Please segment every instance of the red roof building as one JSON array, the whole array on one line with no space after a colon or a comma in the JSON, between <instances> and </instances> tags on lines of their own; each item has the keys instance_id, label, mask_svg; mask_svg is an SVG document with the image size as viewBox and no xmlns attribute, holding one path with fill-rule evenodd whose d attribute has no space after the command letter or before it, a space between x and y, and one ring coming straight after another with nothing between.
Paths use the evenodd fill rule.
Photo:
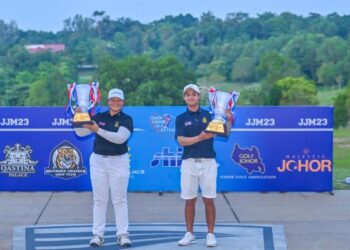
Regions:
<instances>
[{"instance_id":1,"label":"red roof building","mask_svg":"<svg viewBox=\"0 0 350 250\"><path fill-rule=\"evenodd\" d=\"M30 44L32 45L27 45L25 46L26 50L30 53L38 53L47 51L51 51L52 53L56 53L65 51L65 45L63 44Z\"/></svg>"}]
</instances>

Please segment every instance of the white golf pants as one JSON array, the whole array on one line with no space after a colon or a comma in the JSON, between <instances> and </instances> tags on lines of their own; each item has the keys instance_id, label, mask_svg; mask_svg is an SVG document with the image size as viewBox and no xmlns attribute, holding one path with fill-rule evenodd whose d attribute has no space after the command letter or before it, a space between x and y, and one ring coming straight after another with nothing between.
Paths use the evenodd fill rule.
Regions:
<instances>
[{"instance_id":1,"label":"white golf pants","mask_svg":"<svg viewBox=\"0 0 350 250\"><path fill-rule=\"evenodd\" d=\"M90 157L90 171L93 193L93 226L92 230L93 234L103 237L105 230L108 202L110 193L114 211L116 223L117 235L120 235L128 232L128 215L127 192L128 184L130 173L129 157L127 153L122 155L114 156L104 156L92 153Z\"/></svg>"}]
</instances>

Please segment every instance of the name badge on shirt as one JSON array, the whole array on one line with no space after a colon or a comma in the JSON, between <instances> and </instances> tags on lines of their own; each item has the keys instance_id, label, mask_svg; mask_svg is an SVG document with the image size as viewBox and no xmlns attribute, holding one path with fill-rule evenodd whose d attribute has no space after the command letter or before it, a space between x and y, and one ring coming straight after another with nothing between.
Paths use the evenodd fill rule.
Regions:
<instances>
[{"instance_id":1,"label":"name badge on shirt","mask_svg":"<svg viewBox=\"0 0 350 250\"><path fill-rule=\"evenodd\" d=\"M185 125L186 126L192 125L192 122L191 121L185 122L184 126Z\"/></svg>"},{"instance_id":2,"label":"name badge on shirt","mask_svg":"<svg viewBox=\"0 0 350 250\"><path fill-rule=\"evenodd\" d=\"M117 122L119 121L115 122L114 127L117 128L119 127L119 122Z\"/></svg>"},{"instance_id":3,"label":"name badge on shirt","mask_svg":"<svg viewBox=\"0 0 350 250\"><path fill-rule=\"evenodd\" d=\"M202 119L202 123L206 123L205 124L208 122L206 117L203 117Z\"/></svg>"}]
</instances>

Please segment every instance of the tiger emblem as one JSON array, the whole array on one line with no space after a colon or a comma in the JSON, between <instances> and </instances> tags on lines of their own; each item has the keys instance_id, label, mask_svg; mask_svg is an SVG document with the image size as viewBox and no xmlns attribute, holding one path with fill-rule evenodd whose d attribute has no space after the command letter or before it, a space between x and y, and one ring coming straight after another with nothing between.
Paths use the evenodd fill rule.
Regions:
<instances>
[{"instance_id":1,"label":"tiger emblem","mask_svg":"<svg viewBox=\"0 0 350 250\"><path fill-rule=\"evenodd\" d=\"M55 158L55 167L61 169L73 169L78 168L79 161L79 157L78 154L74 148L68 147L61 147L56 150L54 160Z\"/></svg>"}]
</instances>

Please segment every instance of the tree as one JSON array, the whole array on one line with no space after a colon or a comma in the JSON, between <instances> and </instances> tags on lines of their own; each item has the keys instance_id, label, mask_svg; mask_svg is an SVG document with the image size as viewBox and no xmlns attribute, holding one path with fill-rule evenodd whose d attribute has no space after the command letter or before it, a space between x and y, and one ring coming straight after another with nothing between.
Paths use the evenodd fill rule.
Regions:
<instances>
[{"instance_id":1,"label":"tree","mask_svg":"<svg viewBox=\"0 0 350 250\"><path fill-rule=\"evenodd\" d=\"M300 75L299 65L293 60L291 58L282 55L276 51L273 51L267 54L268 55L263 56L258 67L259 72L263 78L266 78L268 82L273 83L274 83L278 80L287 76L296 76Z\"/></svg>"},{"instance_id":2,"label":"tree","mask_svg":"<svg viewBox=\"0 0 350 250\"><path fill-rule=\"evenodd\" d=\"M344 40L342 38L338 37L330 37L332 38L327 38L318 46L317 53L317 59L321 62L326 62L335 63L340 61L344 59L347 53L346 53L348 46Z\"/></svg>"},{"instance_id":3,"label":"tree","mask_svg":"<svg viewBox=\"0 0 350 250\"><path fill-rule=\"evenodd\" d=\"M34 106L64 106L67 101L67 83L70 83L72 80L72 76L67 73L67 69L64 63L60 65L54 65L46 62L41 64L40 64L35 74L35 81L30 85L29 90L29 95L25 101L25 105Z\"/></svg>"},{"instance_id":4,"label":"tree","mask_svg":"<svg viewBox=\"0 0 350 250\"><path fill-rule=\"evenodd\" d=\"M233 67L231 73L231 79L234 81L246 82L250 82L254 81L256 72L255 71L256 67L255 66L255 59L251 57L245 56L241 56L233 65Z\"/></svg>"},{"instance_id":5,"label":"tree","mask_svg":"<svg viewBox=\"0 0 350 250\"><path fill-rule=\"evenodd\" d=\"M258 86L250 86L252 87L245 88L241 91L239 91L240 93L239 101L239 105L243 105L247 106L252 105L256 106L260 106L264 104L264 102L263 98L260 97L263 96L263 88L262 88Z\"/></svg>"},{"instance_id":6,"label":"tree","mask_svg":"<svg viewBox=\"0 0 350 250\"><path fill-rule=\"evenodd\" d=\"M350 84L347 88L340 92L338 94L335 99L334 106L334 127L337 128L341 127L345 127L347 126L350 119Z\"/></svg>"},{"instance_id":7,"label":"tree","mask_svg":"<svg viewBox=\"0 0 350 250\"><path fill-rule=\"evenodd\" d=\"M242 29L242 25L249 17L249 13L238 12L236 13L228 13L225 20L223 24L224 33L224 37L225 41L231 41L235 39L239 36L244 32Z\"/></svg>"},{"instance_id":8,"label":"tree","mask_svg":"<svg viewBox=\"0 0 350 250\"><path fill-rule=\"evenodd\" d=\"M295 77L300 75L299 65L293 60L288 57L282 55L275 51L273 51L262 58L262 59L258 67L258 69L264 80L262 85L264 96L261 97L265 100L265 104L270 105L278 105L279 101L279 89L276 85L277 81L286 77L291 77L289 76Z\"/></svg>"},{"instance_id":9,"label":"tree","mask_svg":"<svg viewBox=\"0 0 350 250\"><path fill-rule=\"evenodd\" d=\"M248 18L250 19L244 20L246 21L242 24L242 28L247 35L248 35L251 40L263 38L262 31L261 23L256 19Z\"/></svg>"},{"instance_id":10,"label":"tree","mask_svg":"<svg viewBox=\"0 0 350 250\"><path fill-rule=\"evenodd\" d=\"M9 105L5 100L6 94L5 94L8 88L9 90L14 84L15 80L13 79L14 77L12 72L9 66L4 66L0 67L0 86L2 86L0 89L0 96L2 97L0 100L0 104L4 106Z\"/></svg>"},{"instance_id":11,"label":"tree","mask_svg":"<svg viewBox=\"0 0 350 250\"><path fill-rule=\"evenodd\" d=\"M110 87L122 86L128 93L139 89L148 93L141 85L148 86L149 90L159 85L166 84L168 80L157 77L161 70L154 68L159 67L158 60L171 54L177 58L176 63L181 63L185 69L178 71L185 74L191 71L196 72L200 78L213 82L225 81L229 80L261 83L261 89L255 91L248 99L253 100L258 95L266 105L279 105L280 91L276 85L277 81L289 76L294 77L304 76L320 85L344 87L350 78L350 46L349 42L350 26L350 15L340 15L333 13L326 16L311 12L307 18L286 12L279 14L268 12L260 13L253 17L243 12L229 13L225 19L220 19L210 12L204 13L198 19L189 14L174 16L170 15L147 24L127 18L113 19L103 11L94 11L90 17L76 15L65 20L63 30L58 32L27 31L19 30L15 22L6 23L0 20L0 87L1 104L6 105L17 101L22 105L20 99L9 99L8 95L19 91L29 98L34 96L32 85L41 86L49 86L48 77L38 77L39 65L45 62L60 68L63 62L71 62L65 66L65 73L60 69L56 74L63 77L59 82L64 82L68 79L77 79L76 66L80 64L92 64L98 66L99 74L97 78L101 83L101 90L104 95ZM64 43L67 49L62 53L53 53L49 52L33 54L26 51L25 44L51 44L53 43ZM30 72L34 77L30 82L18 81L17 76L24 71ZM171 103L164 96L158 103ZM42 96L35 97L39 100L45 96L44 91ZM56 103L55 97L48 102ZM53 79L57 76L49 69L52 74ZM183 81L182 75L178 80ZM39 87L36 91L42 92Z\"/></svg>"},{"instance_id":12,"label":"tree","mask_svg":"<svg viewBox=\"0 0 350 250\"><path fill-rule=\"evenodd\" d=\"M102 21L103 17L104 19L105 11L94 11L93 14L92 14L95 19L96 25L97 23L96 27L98 32L98 37L101 38Z\"/></svg>"},{"instance_id":13,"label":"tree","mask_svg":"<svg viewBox=\"0 0 350 250\"><path fill-rule=\"evenodd\" d=\"M95 21L91 18L84 18L83 16L79 15L75 15L73 19L71 18L64 20L64 30L84 34L84 33L87 34L92 31L94 30L94 25Z\"/></svg>"},{"instance_id":14,"label":"tree","mask_svg":"<svg viewBox=\"0 0 350 250\"><path fill-rule=\"evenodd\" d=\"M7 24L2 20L0 20L0 51L1 53L2 49L6 49L17 42L18 42L19 36L19 30L17 26L16 22L12 21L8 24Z\"/></svg>"},{"instance_id":15,"label":"tree","mask_svg":"<svg viewBox=\"0 0 350 250\"><path fill-rule=\"evenodd\" d=\"M210 45L221 41L223 33L222 30L222 21L214 16L212 12L206 12L208 13L203 13L200 19L198 26L197 39L196 37L195 43L198 45Z\"/></svg>"},{"instance_id":16,"label":"tree","mask_svg":"<svg viewBox=\"0 0 350 250\"><path fill-rule=\"evenodd\" d=\"M23 106L25 105L25 101L28 96L29 89L29 85L27 84L17 84L15 85L14 85L10 88L6 89L4 96L4 99L1 101L7 106Z\"/></svg>"},{"instance_id":17,"label":"tree","mask_svg":"<svg viewBox=\"0 0 350 250\"><path fill-rule=\"evenodd\" d=\"M308 23L307 30L311 33L319 33L324 34L327 36L333 36L337 34L338 32L338 28L336 24L317 14L308 19Z\"/></svg>"},{"instance_id":18,"label":"tree","mask_svg":"<svg viewBox=\"0 0 350 250\"><path fill-rule=\"evenodd\" d=\"M223 60L216 60L208 64L200 64L197 69L197 73L198 77L202 78L203 80L208 81L212 83L224 82L227 80L225 76L226 74L226 62Z\"/></svg>"},{"instance_id":19,"label":"tree","mask_svg":"<svg viewBox=\"0 0 350 250\"><path fill-rule=\"evenodd\" d=\"M213 58L213 54L209 46L193 46L192 49L194 54L192 60L192 65L196 67L200 64L203 63L211 63L211 62Z\"/></svg>"},{"instance_id":20,"label":"tree","mask_svg":"<svg viewBox=\"0 0 350 250\"><path fill-rule=\"evenodd\" d=\"M10 106L23 106L25 105L25 101L29 94L29 89L30 85L35 79L34 75L28 71L21 71L16 75L15 79L15 83L9 86L5 89L5 94L2 96L4 96L2 100L3 105Z\"/></svg>"},{"instance_id":21,"label":"tree","mask_svg":"<svg viewBox=\"0 0 350 250\"><path fill-rule=\"evenodd\" d=\"M282 79L277 82L276 86L279 91L279 105L315 105L318 103L317 96L317 90L315 85L313 81L307 80L302 77L295 78L297 77L287 77Z\"/></svg>"},{"instance_id":22,"label":"tree","mask_svg":"<svg viewBox=\"0 0 350 250\"><path fill-rule=\"evenodd\" d=\"M85 40L81 40L76 46L74 51L72 51L71 56L77 63L82 65L85 64L91 64L93 63L92 52L92 45L91 41Z\"/></svg>"},{"instance_id":23,"label":"tree","mask_svg":"<svg viewBox=\"0 0 350 250\"><path fill-rule=\"evenodd\" d=\"M343 78L342 74L343 72L341 68L342 65L338 63L326 63L326 62L321 65L317 72L318 82L323 85L326 86L334 86L338 85L340 89L345 79Z\"/></svg>"},{"instance_id":24,"label":"tree","mask_svg":"<svg viewBox=\"0 0 350 250\"><path fill-rule=\"evenodd\" d=\"M111 58L102 62L98 70L98 77L104 85L100 87L103 89L102 95L107 92L108 89L116 87L123 89L128 105L178 105L182 104L182 94L181 90L186 83L190 82L194 82L195 78L191 72L186 71L176 58L172 56L164 57L157 60L152 60L148 57L144 56L140 56L136 57L131 57L120 60L116 60Z\"/></svg>"},{"instance_id":25,"label":"tree","mask_svg":"<svg viewBox=\"0 0 350 250\"><path fill-rule=\"evenodd\" d=\"M300 66L302 72L312 80L317 81L316 72L320 64L319 60L317 60L317 48L324 38L324 35L314 34L297 34L290 39L287 44L283 47L282 52L283 53L297 62Z\"/></svg>"}]
</instances>

